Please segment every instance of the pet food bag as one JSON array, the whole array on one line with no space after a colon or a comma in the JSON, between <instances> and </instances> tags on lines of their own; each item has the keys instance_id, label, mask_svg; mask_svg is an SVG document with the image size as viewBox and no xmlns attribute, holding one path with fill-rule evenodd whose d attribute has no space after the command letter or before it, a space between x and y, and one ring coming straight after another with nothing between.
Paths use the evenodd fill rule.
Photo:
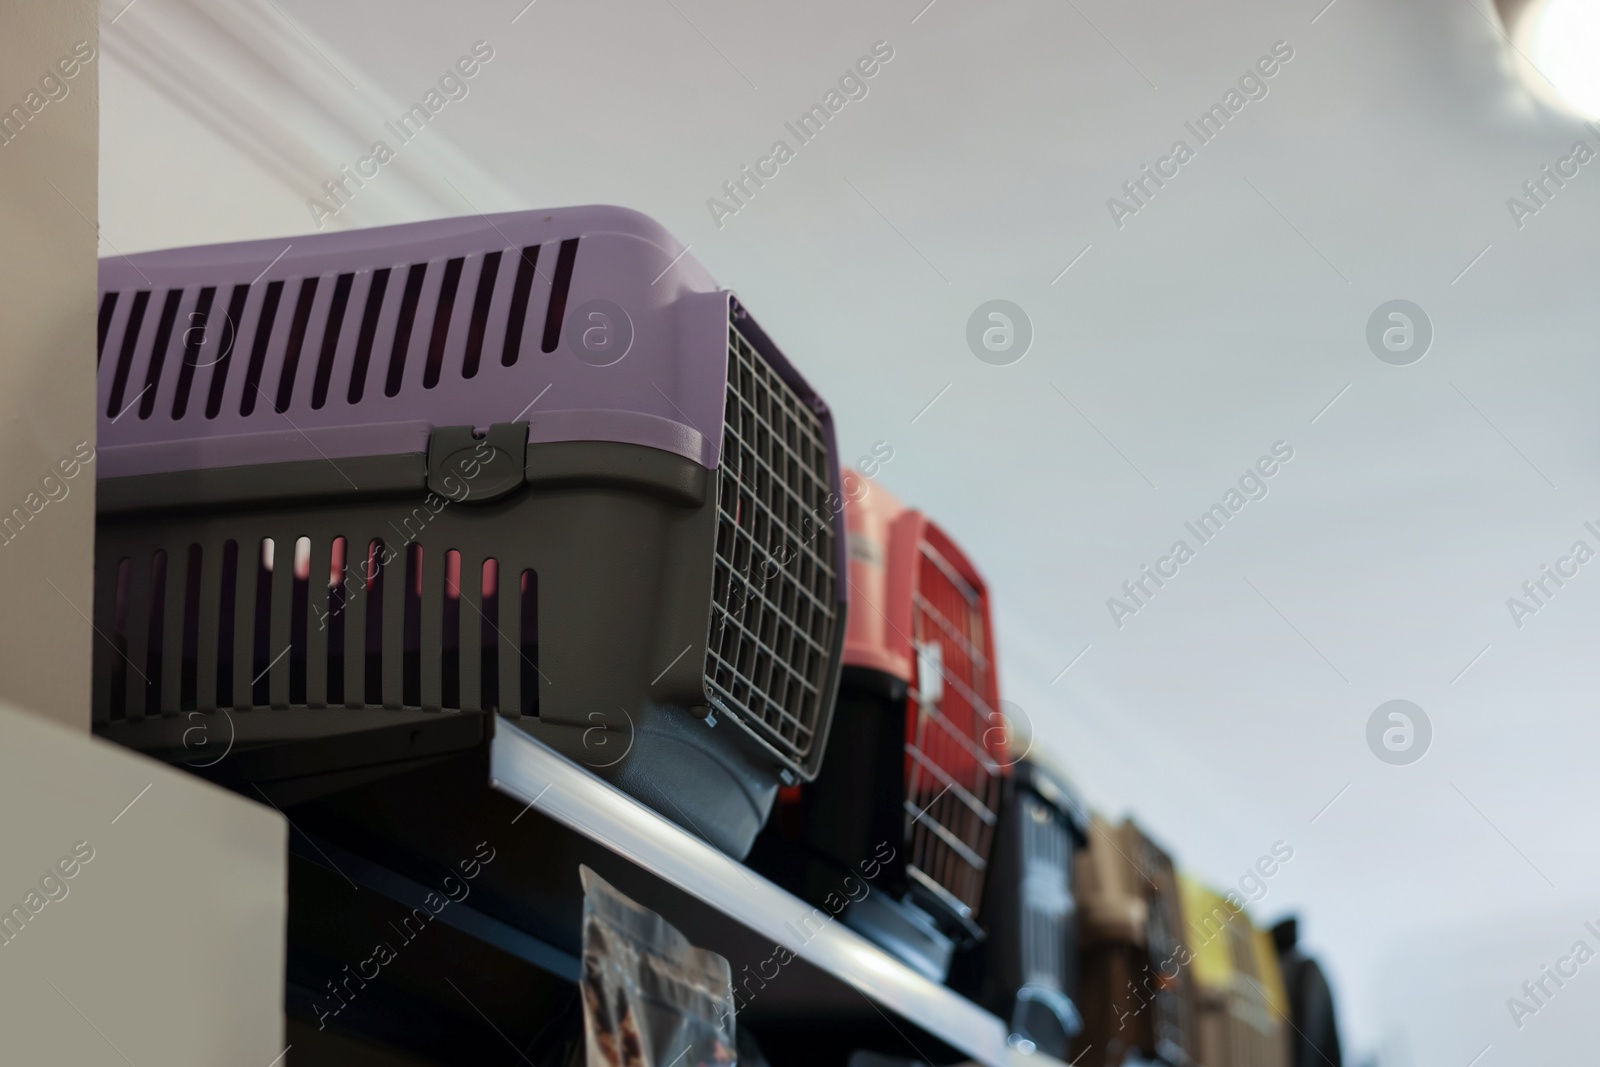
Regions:
<instances>
[{"instance_id":1,"label":"pet food bag","mask_svg":"<svg viewBox=\"0 0 1600 1067\"><path fill-rule=\"evenodd\" d=\"M582 991L587 1067L736 1067L734 1003L729 963L723 956L691 945L675 927L616 890L587 866L579 866L584 892Z\"/></svg>"}]
</instances>

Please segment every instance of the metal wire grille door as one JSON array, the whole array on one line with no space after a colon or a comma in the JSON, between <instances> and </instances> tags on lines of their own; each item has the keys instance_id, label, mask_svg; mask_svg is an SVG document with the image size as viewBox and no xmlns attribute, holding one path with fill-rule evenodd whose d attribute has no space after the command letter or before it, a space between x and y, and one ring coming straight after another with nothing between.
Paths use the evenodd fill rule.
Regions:
<instances>
[{"instance_id":1,"label":"metal wire grille door","mask_svg":"<svg viewBox=\"0 0 1600 1067\"><path fill-rule=\"evenodd\" d=\"M1001 736L998 697L984 597L926 540L920 544L912 612L916 670L907 710L907 796L905 804L910 876L963 915L972 916L978 909L996 818L1000 763L990 748Z\"/></svg>"},{"instance_id":2,"label":"metal wire grille door","mask_svg":"<svg viewBox=\"0 0 1600 1067\"><path fill-rule=\"evenodd\" d=\"M1180 1064L1192 1062L1193 1024L1190 1012L1188 976L1184 974L1174 981L1166 979L1164 969L1185 943L1178 903L1178 883L1171 860L1145 839L1140 850L1138 869L1144 874L1149 903L1147 935L1148 953L1147 969L1159 972L1152 1015L1156 1052L1169 1063Z\"/></svg>"},{"instance_id":3,"label":"metal wire grille door","mask_svg":"<svg viewBox=\"0 0 1600 1067\"><path fill-rule=\"evenodd\" d=\"M1068 868L1071 843L1068 833L1045 804L1033 796L1023 795L1019 805L1022 828L1022 872L1021 957L1024 982L1058 989L1062 987L1067 970L1066 953L1068 938L1066 927L1073 905L1068 884Z\"/></svg>"},{"instance_id":4,"label":"metal wire grille door","mask_svg":"<svg viewBox=\"0 0 1600 1067\"><path fill-rule=\"evenodd\" d=\"M725 422L719 469L718 520L712 614L705 670L707 687L714 701L732 714L743 708L751 727L808 773L822 754L816 744L824 703L830 656L837 629L834 509L829 508L830 462L822 420L766 362L736 328L730 327Z\"/></svg>"}]
</instances>

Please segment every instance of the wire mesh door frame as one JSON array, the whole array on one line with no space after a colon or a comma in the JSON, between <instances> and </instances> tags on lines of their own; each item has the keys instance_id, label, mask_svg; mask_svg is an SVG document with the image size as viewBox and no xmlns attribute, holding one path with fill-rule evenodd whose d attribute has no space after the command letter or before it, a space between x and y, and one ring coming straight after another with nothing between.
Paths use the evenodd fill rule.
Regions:
<instances>
[{"instance_id":1,"label":"wire mesh door frame","mask_svg":"<svg viewBox=\"0 0 1600 1067\"><path fill-rule=\"evenodd\" d=\"M958 553L929 525L918 539L911 607L915 676L908 695L906 757L906 835L910 848L907 875L965 919L974 917L978 908L997 819L1002 762L990 748L1000 716L986 593L975 575L968 575L949 557Z\"/></svg>"}]
</instances>

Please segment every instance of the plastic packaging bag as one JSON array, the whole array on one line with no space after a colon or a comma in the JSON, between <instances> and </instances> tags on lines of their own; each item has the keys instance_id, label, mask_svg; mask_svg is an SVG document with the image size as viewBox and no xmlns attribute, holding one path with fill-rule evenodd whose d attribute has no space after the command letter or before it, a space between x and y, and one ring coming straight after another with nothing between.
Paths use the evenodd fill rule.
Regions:
<instances>
[{"instance_id":1,"label":"plastic packaging bag","mask_svg":"<svg viewBox=\"0 0 1600 1067\"><path fill-rule=\"evenodd\" d=\"M587 1067L732 1067L736 1066L734 1006L729 963L723 956L692 946L681 933L657 915L617 891L587 866L579 866L584 893L582 993Z\"/></svg>"}]
</instances>

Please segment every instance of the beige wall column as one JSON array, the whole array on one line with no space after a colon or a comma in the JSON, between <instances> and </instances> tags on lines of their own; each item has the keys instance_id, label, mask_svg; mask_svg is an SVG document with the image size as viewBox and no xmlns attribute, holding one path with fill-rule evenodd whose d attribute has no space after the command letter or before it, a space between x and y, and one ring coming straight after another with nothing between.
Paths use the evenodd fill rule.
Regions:
<instances>
[{"instance_id":1,"label":"beige wall column","mask_svg":"<svg viewBox=\"0 0 1600 1067\"><path fill-rule=\"evenodd\" d=\"M125 1065L168 1067L282 1066L287 824L279 814L170 767L0 703L0 806L6 826L0 853L0 1063L19 1064Z\"/></svg>"},{"instance_id":2,"label":"beige wall column","mask_svg":"<svg viewBox=\"0 0 1600 1067\"><path fill-rule=\"evenodd\" d=\"M86 731L89 725L94 493L94 437L98 86L97 5L87 0L0 0L0 606L0 698Z\"/></svg>"}]
</instances>

